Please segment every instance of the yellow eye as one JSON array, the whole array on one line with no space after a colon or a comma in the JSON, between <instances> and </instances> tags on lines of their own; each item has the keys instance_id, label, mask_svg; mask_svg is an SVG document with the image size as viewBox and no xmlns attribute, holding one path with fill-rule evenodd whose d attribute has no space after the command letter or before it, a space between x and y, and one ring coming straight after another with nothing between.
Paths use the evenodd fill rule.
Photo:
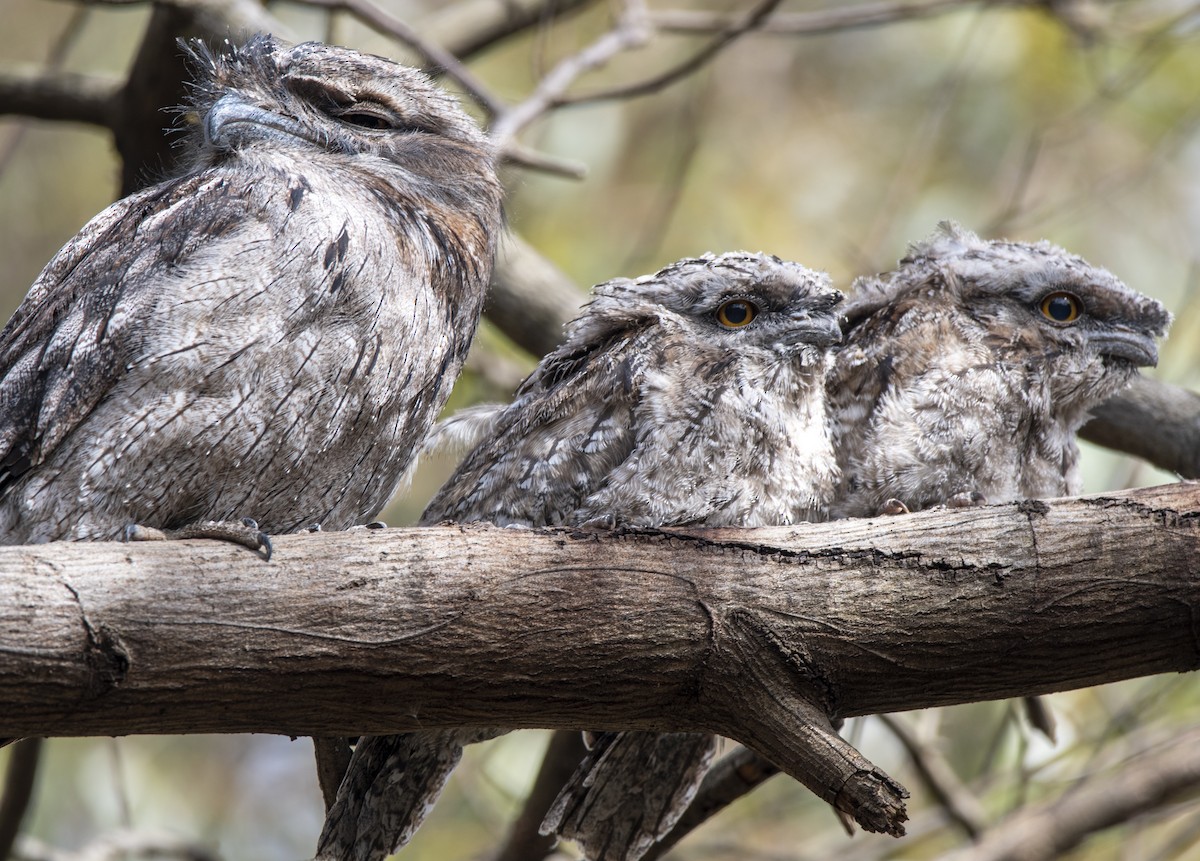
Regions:
<instances>
[{"instance_id":1,"label":"yellow eye","mask_svg":"<svg viewBox=\"0 0 1200 861\"><path fill-rule=\"evenodd\" d=\"M724 327L734 329L744 327L754 320L758 313L758 308L752 303L743 299L735 299L723 303L716 311L716 319Z\"/></svg>"},{"instance_id":2,"label":"yellow eye","mask_svg":"<svg viewBox=\"0 0 1200 861\"><path fill-rule=\"evenodd\" d=\"M1056 323L1070 323L1077 319L1082 309L1081 301L1073 294L1063 291L1056 291L1044 297L1040 306L1041 313L1049 320Z\"/></svg>"}]
</instances>

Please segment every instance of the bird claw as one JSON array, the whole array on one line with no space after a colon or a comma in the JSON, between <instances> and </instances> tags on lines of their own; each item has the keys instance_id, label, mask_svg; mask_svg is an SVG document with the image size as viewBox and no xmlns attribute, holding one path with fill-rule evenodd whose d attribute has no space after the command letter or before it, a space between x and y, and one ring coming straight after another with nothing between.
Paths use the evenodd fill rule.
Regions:
<instances>
[{"instance_id":1,"label":"bird claw","mask_svg":"<svg viewBox=\"0 0 1200 861\"><path fill-rule=\"evenodd\" d=\"M894 498L889 498L884 503L878 512L879 516L895 516L909 514L910 510L901 500Z\"/></svg>"},{"instance_id":2,"label":"bird claw","mask_svg":"<svg viewBox=\"0 0 1200 861\"><path fill-rule=\"evenodd\" d=\"M175 540L197 538L205 538L236 543L258 553L261 549L265 561L270 561L273 549L269 535L259 529L257 522L252 518L247 517L238 522L228 521L203 521L187 525L175 530L164 530L137 524L129 524L123 529L122 537L124 541Z\"/></svg>"},{"instance_id":3,"label":"bird claw","mask_svg":"<svg viewBox=\"0 0 1200 861\"><path fill-rule=\"evenodd\" d=\"M955 509L970 508L984 506L988 504L987 496L980 492L976 490L968 492L966 491L956 494L948 499L945 502L947 508Z\"/></svg>"},{"instance_id":4,"label":"bird claw","mask_svg":"<svg viewBox=\"0 0 1200 861\"><path fill-rule=\"evenodd\" d=\"M123 528L121 541L125 542L154 541L167 540L169 537L167 533L162 530L156 528L134 523L130 523Z\"/></svg>"}]
</instances>

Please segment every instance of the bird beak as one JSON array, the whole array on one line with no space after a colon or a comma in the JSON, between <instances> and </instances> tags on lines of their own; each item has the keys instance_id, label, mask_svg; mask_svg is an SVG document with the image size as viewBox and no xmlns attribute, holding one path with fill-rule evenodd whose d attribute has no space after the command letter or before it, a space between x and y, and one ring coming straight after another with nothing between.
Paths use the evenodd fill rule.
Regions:
<instances>
[{"instance_id":1,"label":"bird beak","mask_svg":"<svg viewBox=\"0 0 1200 861\"><path fill-rule=\"evenodd\" d=\"M252 139L264 139L284 135L308 142L310 138L298 122L253 104L237 93L229 93L220 97L209 110L204 121L205 143L217 150L232 149L236 145Z\"/></svg>"},{"instance_id":2,"label":"bird beak","mask_svg":"<svg viewBox=\"0 0 1200 861\"><path fill-rule=\"evenodd\" d=\"M842 331L838 315L826 313L820 313L813 316L806 315L794 317L791 332L795 342L811 344L821 348L825 348L841 342L842 338Z\"/></svg>"},{"instance_id":3,"label":"bird beak","mask_svg":"<svg viewBox=\"0 0 1200 861\"><path fill-rule=\"evenodd\" d=\"M1153 337L1146 334L1116 329L1100 333L1091 333L1088 339L1101 355L1122 359L1130 362L1136 367L1153 367L1157 365L1158 357L1157 345Z\"/></svg>"}]
</instances>

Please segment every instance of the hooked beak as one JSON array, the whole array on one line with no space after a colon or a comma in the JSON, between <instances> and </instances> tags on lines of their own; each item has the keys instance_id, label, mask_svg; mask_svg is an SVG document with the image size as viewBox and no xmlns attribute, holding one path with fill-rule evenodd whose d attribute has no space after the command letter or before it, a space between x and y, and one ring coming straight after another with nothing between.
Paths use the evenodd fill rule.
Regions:
<instances>
[{"instance_id":1,"label":"hooked beak","mask_svg":"<svg viewBox=\"0 0 1200 861\"><path fill-rule=\"evenodd\" d=\"M204 119L205 144L216 150L230 150L253 139L269 139L284 136L310 142L311 135L306 135L301 124L294 120L258 106L246 100L241 94L235 92L223 95L212 105Z\"/></svg>"},{"instance_id":2,"label":"hooked beak","mask_svg":"<svg viewBox=\"0 0 1200 861\"><path fill-rule=\"evenodd\" d=\"M826 311L812 314L807 313L793 316L791 330L792 339L796 342L810 344L820 348L825 348L842 342L841 316Z\"/></svg>"},{"instance_id":3,"label":"hooked beak","mask_svg":"<svg viewBox=\"0 0 1200 861\"><path fill-rule=\"evenodd\" d=\"M1090 333L1089 340L1101 355L1125 360L1137 367L1153 367L1157 365L1158 351L1155 339L1147 334L1116 329L1099 333Z\"/></svg>"}]
</instances>

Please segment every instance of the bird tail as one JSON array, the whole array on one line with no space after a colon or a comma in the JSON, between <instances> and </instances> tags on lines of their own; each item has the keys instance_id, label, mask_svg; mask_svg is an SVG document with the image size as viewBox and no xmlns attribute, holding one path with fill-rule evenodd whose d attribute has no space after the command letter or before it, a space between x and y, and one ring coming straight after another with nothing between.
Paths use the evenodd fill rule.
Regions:
<instances>
[{"instance_id":1,"label":"bird tail","mask_svg":"<svg viewBox=\"0 0 1200 861\"><path fill-rule=\"evenodd\" d=\"M541 834L555 834L575 841L588 861L636 861L669 832L690 803L715 754L718 738L705 734L624 732L615 734L603 734L552 805L541 826Z\"/></svg>"},{"instance_id":2,"label":"bird tail","mask_svg":"<svg viewBox=\"0 0 1200 861\"><path fill-rule=\"evenodd\" d=\"M333 806L328 811L314 861L382 861L408 842L433 806L461 757L464 744L499 735L501 731L483 730L443 730L364 738L357 745Z\"/></svg>"}]
</instances>

